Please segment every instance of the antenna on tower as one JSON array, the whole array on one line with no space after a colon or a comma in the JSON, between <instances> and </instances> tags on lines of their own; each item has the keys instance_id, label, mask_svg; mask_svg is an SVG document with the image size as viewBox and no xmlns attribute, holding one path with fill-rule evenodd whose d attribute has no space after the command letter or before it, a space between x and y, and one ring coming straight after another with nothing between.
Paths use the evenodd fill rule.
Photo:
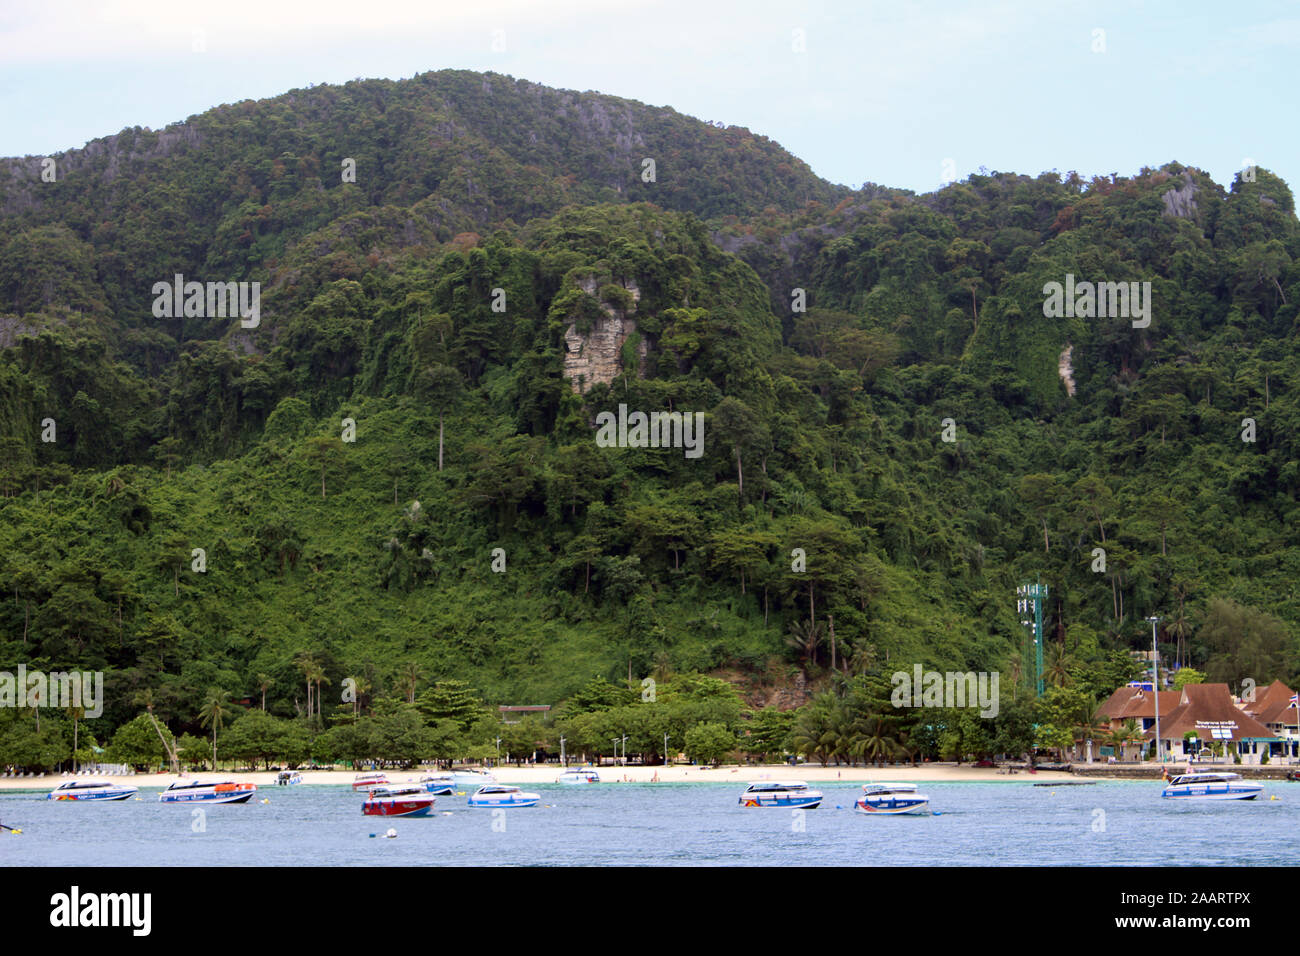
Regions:
<instances>
[{"instance_id":1,"label":"antenna on tower","mask_svg":"<svg viewBox=\"0 0 1300 956\"><path fill-rule=\"evenodd\" d=\"M1048 588L1039 581L1031 584L1023 584L1017 588L1017 610L1020 615L1020 623L1027 628L1032 645L1032 656L1034 672L1034 683L1036 696L1041 696L1044 690L1043 631L1042 605L1048 596Z\"/></svg>"}]
</instances>

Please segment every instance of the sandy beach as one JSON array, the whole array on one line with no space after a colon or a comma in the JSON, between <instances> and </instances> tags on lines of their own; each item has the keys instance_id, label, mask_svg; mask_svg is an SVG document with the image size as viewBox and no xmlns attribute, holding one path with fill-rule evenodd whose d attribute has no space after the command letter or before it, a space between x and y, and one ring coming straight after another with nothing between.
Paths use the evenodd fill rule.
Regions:
<instances>
[{"instance_id":1,"label":"sandy beach","mask_svg":"<svg viewBox=\"0 0 1300 956\"><path fill-rule=\"evenodd\" d=\"M603 783L734 783L739 785L758 780L800 780L810 782L973 782L984 781L1023 782L1071 779L1071 774L1058 771L1018 772L1012 776L995 769L935 762L912 767L835 767L774 765L702 767L687 765L661 766L597 767ZM498 782L517 785L554 783L562 769L557 765L536 766L504 766L490 769ZM32 777L0 778L0 790L49 790L73 777L69 774L50 774ZM276 789L276 772L243 772L219 771L183 775L185 779L227 778L255 783L259 788ZM307 770L302 772L304 785L350 786L358 772L350 770ZM95 778L128 783L136 787L163 788L179 778L174 774L158 773ZM438 772L430 768L385 771L391 783L414 782L424 774Z\"/></svg>"}]
</instances>

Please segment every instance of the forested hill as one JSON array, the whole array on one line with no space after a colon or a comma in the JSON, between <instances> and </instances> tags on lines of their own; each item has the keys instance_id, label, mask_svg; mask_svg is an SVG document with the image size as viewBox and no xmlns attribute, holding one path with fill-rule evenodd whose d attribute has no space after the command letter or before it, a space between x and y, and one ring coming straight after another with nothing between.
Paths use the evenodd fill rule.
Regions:
<instances>
[{"instance_id":1,"label":"forested hill","mask_svg":"<svg viewBox=\"0 0 1300 956\"><path fill-rule=\"evenodd\" d=\"M1112 178L981 173L925 197L877 186L837 188L762 136L599 94L557 91L496 75L446 72L296 91L272 100L221 107L158 133L132 129L53 158L56 179L43 182L41 157L0 162L0 666L104 669L108 688L101 740L148 702L176 730L198 730L197 703L215 688L289 718L306 706L304 684L361 679L367 706L457 678L490 703L558 703L597 675L619 681L700 671L731 679L753 704L796 705L838 675L886 675L902 666L1000 671L1012 689L1026 674L1013 589L1025 579L1048 583L1051 680L1099 694L1113 690L1118 652L1150 644L1148 614L1159 614L1163 653L1226 681L1294 679L1298 664L1300 352L1296 351L1300 237L1289 187L1262 167L1225 186L1178 162ZM704 413L704 452L597 445L597 415L619 409ZM178 273L195 282L262 282L260 325L208 314L158 318L153 287ZM1047 285L1150 282L1150 319L1044 314Z\"/></svg>"}]
</instances>

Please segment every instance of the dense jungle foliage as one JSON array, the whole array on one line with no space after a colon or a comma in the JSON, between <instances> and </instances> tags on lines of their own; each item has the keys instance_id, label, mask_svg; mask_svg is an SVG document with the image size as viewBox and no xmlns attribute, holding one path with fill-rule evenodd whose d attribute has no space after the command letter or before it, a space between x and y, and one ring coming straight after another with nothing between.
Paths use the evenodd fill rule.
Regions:
<instances>
[{"instance_id":1,"label":"dense jungle foliage","mask_svg":"<svg viewBox=\"0 0 1300 956\"><path fill-rule=\"evenodd\" d=\"M770 140L610 96L558 91L496 75L446 71L399 82L359 81L218 108L159 132L134 128L55 157L56 181L42 181L40 156L0 163L0 668L103 671L104 715L18 709L0 712L0 765L49 766L97 746L137 764L164 756L149 713L198 761L218 730L241 760L421 759L495 755L496 704L557 704L555 720L511 725L508 753L551 752L559 730L594 755L633 726L632 752L659 758L663 733L698 759L797 752L819 759L898 759L1069 747L1104 696L1139 672L1127 652L1150 647L1149 615L1158 615L1162 658L1232 684L1297 677L1300 401L1300 237L1290 188L1262 167L1224 187L1179 162L1108 178L983 172L931 194L829 185ZM920 722L888 705L891 673L925 669L1001 672L1004 704L996 722L965 712ZM705 450L596 446L596 415L619 408L705 413ZM200 315L155 318L153 285L180 275L199 282L261 282L260 324ZM1044 285L1070 276L1093 282L1150 282L1152 320L1044 316ZM1037 579L1048 585L1045 697L1035 702L1016 586ZM569 344L617 321L630 328L609 381L568 380Z\"/></svg>"}]
</instances>

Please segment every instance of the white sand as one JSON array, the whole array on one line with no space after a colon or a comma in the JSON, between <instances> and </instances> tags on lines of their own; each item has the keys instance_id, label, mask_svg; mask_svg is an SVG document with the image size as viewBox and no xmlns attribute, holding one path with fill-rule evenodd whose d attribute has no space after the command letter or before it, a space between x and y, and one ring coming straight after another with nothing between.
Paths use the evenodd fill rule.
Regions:
<instances>
[{"instance_id":1,"label":"white sand","mask_svg":"<svg viewBox=\"0 0 1300 956\"><path fill-rule=\"evenodd\" d=\"M992 781L1026 782L1071 779L1071 774L1057 771L1019 772L1011 776L994 768L979 768L949 763L925 763L917 766L865 767L821 767L815 764L793 767L783 764L743 766L726 765L714 768L687 765L634 767L597 766L602 782L735 783L739 785L758 780L799 780L811 782L866 782L870 781L955 782ZM558 765L534 766L503 766L490 769L498 782L510 784L554 783L562 770ZM68 775L49 774L37 777L0 778L0 790L49 790L70 779L93 779ZM251 782L262 788L276 789L276 772L241 772L222 771L185 774L184 779L230 779ZM312 771L302 771L304 784L349 786L358 773L350 770ZM177 779L174 774L154 773L99 778L141 787L164 788ZM426 773L441 772L431 768L385 771L391 783L413 782Z\"/></svg>"}]
</instances>

